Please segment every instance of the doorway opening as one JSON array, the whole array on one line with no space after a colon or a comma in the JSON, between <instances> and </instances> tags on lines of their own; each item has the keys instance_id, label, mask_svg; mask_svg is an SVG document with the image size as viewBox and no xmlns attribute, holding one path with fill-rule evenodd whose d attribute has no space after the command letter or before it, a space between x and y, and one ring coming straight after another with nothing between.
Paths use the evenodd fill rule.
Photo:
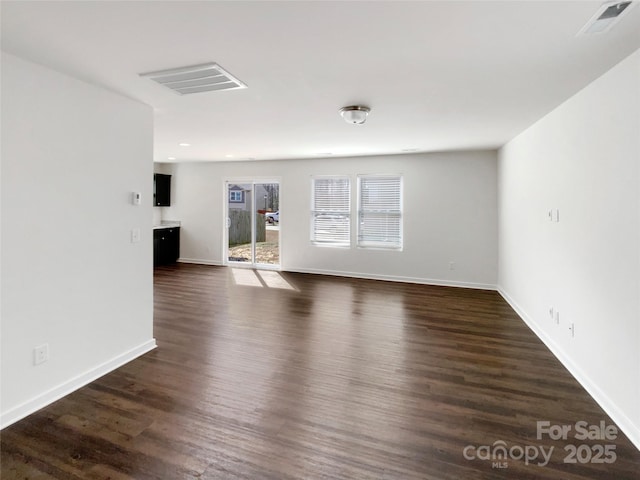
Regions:
<instances>
[{"instance_id":1,"label":"doorway opening","mask_svg":"<svg viewBox=\"0 0 640 480\"><path fill-rule=\"evenodd\" d=\"M229 180L225 182L226 212L225 258L228 265L233 266L244 266L268 269L279 269L281 253L280 214L279 208L280 196L279 182L270 180L235 181Z\"/></svg>"}]
</instances>

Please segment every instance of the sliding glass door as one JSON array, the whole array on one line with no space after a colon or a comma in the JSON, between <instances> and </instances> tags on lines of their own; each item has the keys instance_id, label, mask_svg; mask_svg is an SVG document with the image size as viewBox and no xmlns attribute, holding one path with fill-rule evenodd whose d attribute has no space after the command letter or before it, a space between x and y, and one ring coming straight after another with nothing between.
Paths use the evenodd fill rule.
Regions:
<instances>
[{"instance_id":1,"label":"sliding glass door","mask_svg":"<svg viewBox=\"0 0 640 480\"><path fill-rule=\"evenodd\" d=\"M226 205L226 254L227 264L236 266L243 265L261 268L279 268L280 262L280 243L279 181L234 181L230 180L225 183Z\"/></svg>"}]
</instances>

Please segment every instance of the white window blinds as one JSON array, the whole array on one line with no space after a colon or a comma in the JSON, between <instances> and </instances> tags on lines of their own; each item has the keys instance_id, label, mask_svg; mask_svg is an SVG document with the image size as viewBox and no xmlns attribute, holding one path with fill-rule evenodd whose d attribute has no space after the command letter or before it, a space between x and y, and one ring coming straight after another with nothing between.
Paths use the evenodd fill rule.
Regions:
<instances>
[{"instance_id":1,"label":"white window blinds","mask_svg":"<svg viewBox=\"0 0 640 480\"><path fill-rule=\"evenodd\" d=\"M358 176L359 201L358 222L358 246L363 247L392 248L398 249L402 248L402 178L398 176Z\"/></svg>"},{"instance_id":2,"label":"white window blinds","mask_svg":"<svg viewBox=\"0 0 640 480\"><path fill-rule=\"evenodd\" d=\"M330 177L321 178L312 178L312 200L311 241L317 244L336 246L350 246L350 182L348 177Z\"/></svg>"}]
</instances>

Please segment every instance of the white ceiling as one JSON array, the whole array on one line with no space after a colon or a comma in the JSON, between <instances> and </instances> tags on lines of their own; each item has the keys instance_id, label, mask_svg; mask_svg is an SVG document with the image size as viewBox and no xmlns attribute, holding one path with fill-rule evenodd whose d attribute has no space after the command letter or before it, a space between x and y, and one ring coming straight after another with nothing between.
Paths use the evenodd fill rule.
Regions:
<instances>
[{"instance_id":1,"label":"white ceiling","mask_svg":"<svg viewBox=\"0 0 640 480\"><path fill-rule=\"evenodd\" d=\"M2 1L2 50L111 89L155 107L155 161L211 160L295 158L400 153L408 148L420 151L497 148L640 47L640 7L634 6L609 34L576 37L576 33L596 11L601 1L496 1L256 2L134 1L20 2ZM245 89L180 96L142 77L138 73L215 61L249 86ZM352 104L368 105L373 110L365 126L348 125L338 115L339 108Z\"/></svg>"}]
</instances>

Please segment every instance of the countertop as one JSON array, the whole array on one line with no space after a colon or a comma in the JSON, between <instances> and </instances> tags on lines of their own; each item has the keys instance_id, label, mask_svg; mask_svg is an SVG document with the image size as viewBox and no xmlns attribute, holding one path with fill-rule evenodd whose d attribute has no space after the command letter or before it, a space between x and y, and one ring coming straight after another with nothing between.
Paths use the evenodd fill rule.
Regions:
<instances>
[{"instance_id":1,"label":"countertop","mask_svg":"<svg viewBox=\"0 0 640 480\"><path fill-rule=\"evenodd\" d=\"M164 221L159 225L154 225L153 229L155 230L159 229L178 228L182 225L180 221Z\"/></svg>"}]
</instances>

